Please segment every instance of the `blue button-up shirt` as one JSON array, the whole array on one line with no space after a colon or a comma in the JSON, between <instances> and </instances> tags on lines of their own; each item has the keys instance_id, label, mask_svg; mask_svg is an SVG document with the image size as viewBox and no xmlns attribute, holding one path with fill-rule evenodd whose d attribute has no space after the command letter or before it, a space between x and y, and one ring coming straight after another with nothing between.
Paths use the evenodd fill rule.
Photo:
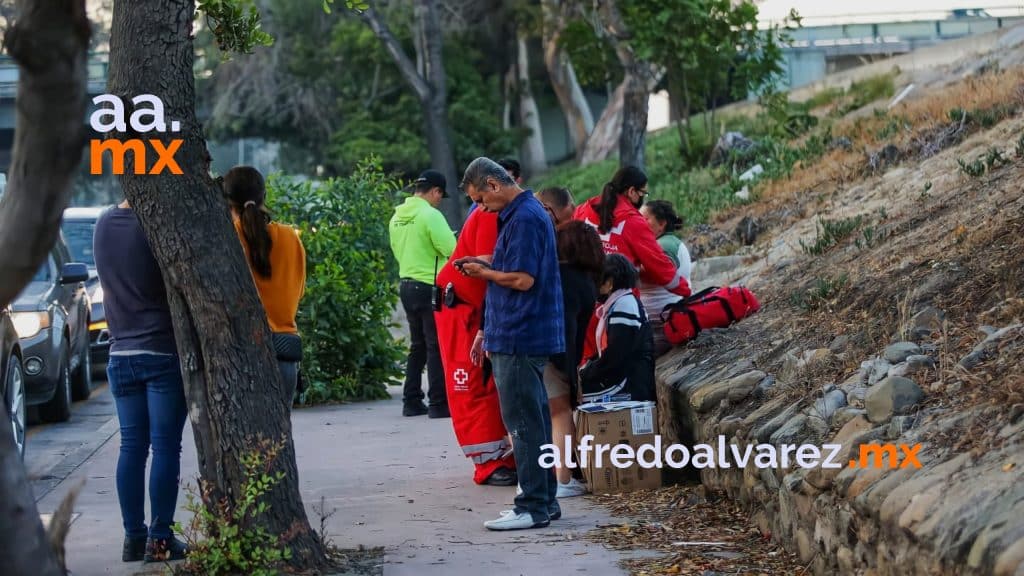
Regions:
<instances>
[{"instance_id":1,"label":"blue button-up shirt","mask_svg":"<svg viewBox=\"0 0 1024 576\"><path fill-rule=\"evenodd\" d=\"M529 189L519 194L498 216L499 233L493 255L492 268L499 271L527 273L535 280L529 290L523 291L502 287L492 282L488 284L485 309L485 350L494 353L539 356L547 356L565 351L563 300L554 229L550 217Z\"/></svg>"}]
</instances>

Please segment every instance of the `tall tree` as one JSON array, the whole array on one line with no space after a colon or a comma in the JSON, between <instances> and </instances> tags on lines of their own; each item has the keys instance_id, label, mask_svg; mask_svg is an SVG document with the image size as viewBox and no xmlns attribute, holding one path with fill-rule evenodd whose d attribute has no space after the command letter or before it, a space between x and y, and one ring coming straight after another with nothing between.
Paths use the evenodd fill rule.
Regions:
<instances>
[{"instance_id":1,"label":"tall tree","mask_svg":"<svg viewBox=\"0 0 1024 576\"><path fill-rule=\"evenodd\" d=\"M0 306L6 306L30 279L55 242L63 209L70 199L72 179L82 153L85 131L82 121L86 112L87 49L90 35L84 0L23 0L17 6L20 16L12 26L6 13L8 27L4 40L5 47L19 65L15 141L6 192L0 202L0 252L5 256L0 262ZM41 523L25 470L10 435L4 432L0 437L0 563L5 573L56 576L63 573Z\"/></svg>"},{"instance_id":2,"label":"tall tree","mask_svg":"<svg viewBox=\"0 0 1024 576\"><path fill-rule=\"evenodd\" d=\"M574 0L542 0L544 61L552 86L569 126L570 136L577 161L582 160L588 139L594 130L595 124L592 111L579 83L572 61L562 45L562 36L570 20L576 16L578 5Z\"/></svg>"},{"instance_id":3,"label":"tall tree","mask_svg":"<svg viewBox=\"0 0 1024 576\"><path fill-rule=\"evenodd\" d=\"M121 182L126 197L137 213L166 282L202 479L208 491L203 494L207 507L223 502L233 507L241 497L244 478L240 457L254 449L253 441L259 438L284 442L272 472L283 472L283 477L268 495L269 508L257 520L269 533L283 536L291 552L290 564L297 569L317 569L325 563L324 545L310 528L300 495L290 417L291 398L283 390L270 343L270 330L220 189L209 176L209 155L195 112L193 32L195 0L116 0L113 17L108 91L127 102L138 94L154 94L162 100L169 122L180 122L179 133L117 134L116 138L159 138L167 146L172 138L184 139L175 157L183 174L134 175L134 164L139 158L129 159Z\"/></svg>"},{"instance_id":4,"label":"tall tree","mask_svg":"<svg viewBox=\"0 0 1024 576\"><path fill-rule=\"evenodd\" d=\"M622 84L623 93L622 126L619 142L620 165L624 166L631 165L643 168L645 163L645 140L648 117L649 96L656 83L658 76L651 64L640 57L630 42L632 35L618 7L618 0L595 0L597 11L602 26L614 48L624 72L624 78Z\"/></svg>"},{"instance_id":5,"label":"tall tree","mask_svg":"<svg viewBox=\"0 0 1024 576\"><path fill-rule=\"evenodd\" d=\"M544 145L543 132L539 111L531 86L529 64L528 39L524 30L520 28L517 32L516 52L517 56L517 91L519 106L519 115L520 123L528 132L521 146L521 157L524 170L527 175L532 175L544 172L548 168Z\"/></svg>"},{"instance_id":6,"label":"tall tree","mask_svg":"<svg viewBox=\"0 0 1024 576\"><path fill-rule=\"evenodd\" d=\"M464 202L457 186L458 179L452 150L448 119L447 92L447 79L444 66L442 30L440 24L437 0L415 0L415 11L416 32L414 44L416 51L416 64L410 58L392 32L380 13L369 3L357 12L380 40L397 65L403 77L417 97L423 110L425 134L433 167L443 173L447 180L449 197L442 204L442 209L451 228L460 228L464 217Z\"/></svg>"}]
</instances>

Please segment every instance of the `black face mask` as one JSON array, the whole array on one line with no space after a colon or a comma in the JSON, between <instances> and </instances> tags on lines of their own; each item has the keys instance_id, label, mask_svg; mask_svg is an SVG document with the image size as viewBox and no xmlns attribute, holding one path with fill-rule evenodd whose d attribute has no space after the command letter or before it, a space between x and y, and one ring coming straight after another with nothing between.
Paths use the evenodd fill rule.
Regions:
<instances>
[{"instance_id":1,"label":"black face mask","mask_svg":"<svg viewBox=\"0 0 1024 576\"><path fill-rule=\"evenodd\" d=\"M600 292L597 296L596 301L601 304L605 303L608 299L610 295L611 294L600 294Z\"/></svg>"}]
</instances>

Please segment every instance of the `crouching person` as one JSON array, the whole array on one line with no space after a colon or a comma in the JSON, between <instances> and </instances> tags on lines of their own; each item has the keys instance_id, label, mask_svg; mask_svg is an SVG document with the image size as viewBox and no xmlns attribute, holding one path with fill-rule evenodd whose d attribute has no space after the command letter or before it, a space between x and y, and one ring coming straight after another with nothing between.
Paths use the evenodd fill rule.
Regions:
<instances>
[{"instance_id":1,"label":"crouching person","mask_svg":"<svg viewBox=\"0 0 1024 576\"><path fill-rule=\"evenodd\" d=\"M635 293L639 273L624 255L611 254L605 258L598 300L602 303L595 312L597 322L594 337L598 352L580 368L580 381L585 403L613 397L627 397L635 401L652 401L656 399L654 376L653 336L651 327L643 307Z\"/></svg>"}]
</instances>

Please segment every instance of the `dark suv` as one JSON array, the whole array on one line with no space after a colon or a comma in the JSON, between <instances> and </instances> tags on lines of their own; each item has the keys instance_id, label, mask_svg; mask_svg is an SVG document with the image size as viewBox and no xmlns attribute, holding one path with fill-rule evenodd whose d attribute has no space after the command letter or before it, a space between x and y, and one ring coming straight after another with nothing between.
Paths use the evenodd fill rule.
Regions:
<instances>
[{"instance_id":1,"label":"dark suv","mask_svg":"<svg viewBox=\"0 0 1024 576\"><path fill-rule=\"evenodd\" d=\"M64 212L62 224L62 233L74 260L86 264L89 269L89 277L86 286L91 306L90 311L89 335L93 376L104 378L109 354L110 336L103 308L103 291L96 272L93 250L93 237L96 223L100 215L111 207L81 207L67 208Z\"/></svg>"},{"instance_id":2,"label":"dark suv","mask_svg":"<svg viewBox=\"0 0 1024 576\"><path fill-rule=\"evenodd\" d=\"M88 333L89 305L85 284L89 277L87 265L73 261L63 239L59 238L47 258L31 281L13 303L11 318L18 333L22 352L27 405L40 405L40 416L46 422L62 422L69 419L71 400L87 398L91 390L91 368Z\"/></svg>"}]
</instances>

